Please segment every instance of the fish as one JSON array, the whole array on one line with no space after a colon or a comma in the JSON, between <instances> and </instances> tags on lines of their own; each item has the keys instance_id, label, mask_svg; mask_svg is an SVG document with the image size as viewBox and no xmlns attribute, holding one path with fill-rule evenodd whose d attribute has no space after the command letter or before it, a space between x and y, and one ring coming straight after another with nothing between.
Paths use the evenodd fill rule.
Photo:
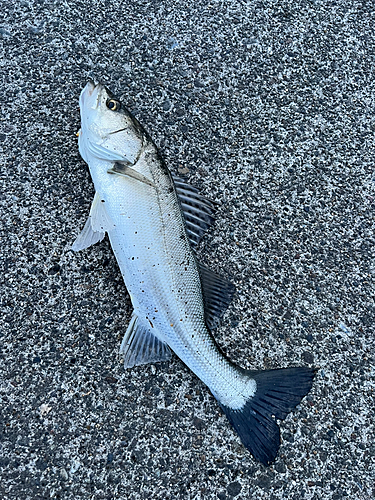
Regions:
<instances>
[{"instance_id":1,"label":"fish","mask_svg":"<svg viewBox=\"0 0 375 500\"><path fill-rule=\"evenodd\" d=\"M200 194L198 190L179 177L171 174L149 134L116 96L102 84L89 81L80 94L81 127L78 133L78 145L81 156L88 165L95 188L95 194L86 224L72 246L72 251L81 251L102 240L107 233L131 300L133 312L120 347L125 369L146 364L169 360L173 351L188 368L208 387L244 445L258 462L268 466L275 460L280 444L280 430L277 420L283 420L300 402L312 387L315 370L308 367L291 367L268 370L249 370L239 367L223 354L212 336L211 331L230 304L235 288L229 281L198 262L195 250L204 233L214 221L215 204Z\"/></svg>"}]
</instances>

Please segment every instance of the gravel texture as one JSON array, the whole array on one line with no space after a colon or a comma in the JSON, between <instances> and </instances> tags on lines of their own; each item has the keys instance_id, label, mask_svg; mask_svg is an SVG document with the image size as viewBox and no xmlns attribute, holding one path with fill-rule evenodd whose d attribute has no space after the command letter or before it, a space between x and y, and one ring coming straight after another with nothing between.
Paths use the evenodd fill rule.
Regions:
<instances>
[{"instance_id":1,"label":"gravel texture","mask_svg":"<svg viewBox=\"0 0 375 500\"><path fill-rule=\"evenodd\" d=\"M1 407L0 498L9 499L172 499L369 500L375 498L374 359L374 253L375 11L373 2L351 0L241 1L79 1L1 1L0 39L1 51L1 184L0 257ZM242 367L259 369L303 364L319 368L312 391L281 425L282 443L276 462L268 469L255 462L237 438L208 390L175 356L171 362L124 370L117 351L131 314L130 301L107 240L77 255L68 250L87 217L94 191L87 167L78 154L76 134L79 127L78 95L90 75L108 85L147 128L172 171L181 174L219 204L216 223L200 245L199 258L216 270L232 275L238 293L214 335L223 350Z\"/></svg>"}]
</instances>

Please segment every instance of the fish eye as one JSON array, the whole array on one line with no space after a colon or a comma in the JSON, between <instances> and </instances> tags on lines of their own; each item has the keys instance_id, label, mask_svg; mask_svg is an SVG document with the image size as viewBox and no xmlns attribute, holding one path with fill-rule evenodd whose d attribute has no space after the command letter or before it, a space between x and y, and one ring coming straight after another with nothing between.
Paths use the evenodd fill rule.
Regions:
<instances>
[{"instance_id":1,"label":"fish eye","mask_svg":"<svg viewBox=\"0 0 375 500\"><path fill-rule=\"evenodd\" d=\"M117 111L120 109L121 105L122 104L118 101L114 99L107 99L106 104L107 108L113 111Z\"/></svg>"}]
</instances>

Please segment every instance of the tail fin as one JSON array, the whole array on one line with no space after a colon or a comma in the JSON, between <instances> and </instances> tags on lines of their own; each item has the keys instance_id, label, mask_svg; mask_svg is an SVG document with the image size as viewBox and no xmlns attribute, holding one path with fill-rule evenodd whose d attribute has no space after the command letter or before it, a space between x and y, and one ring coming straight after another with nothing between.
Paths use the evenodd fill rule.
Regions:
<instances>
[{"instance_id":1,"label":"tail fin","mask_svg":"<svg viewBox=\"0 0 375 500\"><path fill-rule=\"evenodd\" d=\"M247 374L256 381L257 386L254 396L248 400L242 409L235 410L223 405L220 405L245 446L255 458L267 466L275 460L280 444L280 431L275 419L284 419L287 415L311 389L313 378L315 373L313 369L301 367L291 368L253 372L248 370Z\"/></svg>"}]
</instances>

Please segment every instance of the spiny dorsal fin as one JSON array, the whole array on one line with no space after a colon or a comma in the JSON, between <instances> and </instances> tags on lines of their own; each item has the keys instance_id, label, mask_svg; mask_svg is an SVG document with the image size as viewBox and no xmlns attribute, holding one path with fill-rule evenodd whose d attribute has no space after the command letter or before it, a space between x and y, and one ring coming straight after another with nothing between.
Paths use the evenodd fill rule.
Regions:
<instances>
[{"instance_id":1,"label":"spiny dorsal fin","mask_svg":"<svg viewBox=\"0 0 375 500\"><path fill-rule=\"evenodd\" d=\"M214 203L209 200L200 194L197 188L195 188L187 183L182 178L172 175L176 190L185 219L186 223L187 233L193 248L197 246L205 231L210 227L214 220L214 216L215 208Z\"/></svg>"},{"instance_id":2,"label":"spiny dorsal fin","mask_svg":"<svg viewBox=\"0 0 375 500\"><path fill-rule=\"evenodd\" d=\"M123 339L120 349L120 354L124 356L124 368L130 368L148 363L152 363L169 360L171 357L171 352L169 346L165 343L161 341L146 327L141 324L137 315L133 313L131 320Z\"/></svg>"}]
</instances>

